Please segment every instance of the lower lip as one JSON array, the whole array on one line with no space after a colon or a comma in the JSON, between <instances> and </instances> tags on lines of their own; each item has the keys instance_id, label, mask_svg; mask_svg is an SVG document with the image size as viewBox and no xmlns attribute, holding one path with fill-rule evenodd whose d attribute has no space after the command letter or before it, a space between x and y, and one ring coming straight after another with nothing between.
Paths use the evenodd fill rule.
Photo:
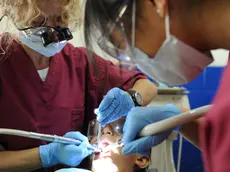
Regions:
<instances>
[{"instance_id":1,"label":"lower lip","mask_svg":"<svg viewBox=\"0 0 230 172\"><path fill-rule=\"evenodd\" d=\"M110 158L110 152L107 152L103 153L95 154L95 160L102 159Z\"/></svg>"},{"instance_id":2,"label":"lower lip","mask_svg":"<svg viewBox=\"0 0 230 172\"><path fill-rule=\"evenodd\" d=\"M111 157L109 156L101 156L103 157L99 157L99 159L106 159Z\"/></svg>"}]
</instances>

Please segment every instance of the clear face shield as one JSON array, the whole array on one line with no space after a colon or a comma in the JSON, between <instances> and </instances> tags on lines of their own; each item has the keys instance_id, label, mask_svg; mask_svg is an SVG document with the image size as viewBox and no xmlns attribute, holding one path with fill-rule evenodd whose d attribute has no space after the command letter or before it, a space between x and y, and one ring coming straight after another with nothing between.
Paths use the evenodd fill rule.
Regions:
<instances>
[{"instance_id":1,"label":"clear face shield","mask_svg":"<svg viewBox=\"0 0 230 172\"><path fill-rule=\"evenodd\" d=\"M140 51L140 50L135 47L136 21L136 2L137 1L133 0L132 5L132 12L131 39L127 35L125 27L123 21L122 23L122 18L127 10L129 6L128 4L125 4L121 7L120 12L117 18L114 22L109 23L107 29L108 27L109 32L105 34L101 34L103 35L98 39L98 44L101 49L112 57L116 59L120 62L121 66L120 67L125 69L132 70L136 70L138 69L147 74L146 71L146 64L148 64L149 57L147 55L143 56L143 55ZM157 78L151 78L155 80ZM148 67L147 71L149 69L149 65ZM151 77L151 75L148 76ZM158 65L157 68L159 67Z\"/></svg>"},{"instance_id":2,"label":"clear face shield","mask_svg":"<svg viewBox=\"0 0 230 172\"><path fill-rule=\"evenodd\" d=\"M102 50L103 50L113 57L126 64L129 64L131 70L137 68L144 73L157 82L161 82L169 86L179 86L187 83L191 81L197 77L209 64L213 62L213 58L208 56L183 42L174 36L170 32L170 20L169 15L165 15L165 27L166 39L162 44L159 50L151 57L135 47L136 23L136 0L132 0L132 14L131 39L126 32L122 19L129 5L125 4L121 9L119 14L114 24L110 24L109 31L108 35L104 35L105 38L100 38L98 43Z\"/></svg>"},{"instance_id":3,"label":"clear face shield","mask_svg":"<svg viewBox=\"0 0 230 172\"><path fill-rule=\"evenodd\" d=\"M114 58L120 61L121 67L128 70L136 70L135 52L134 46L130 44L132 44L126 34L125 28L124 25L121 20L128 7L127 3L126 5L123 5L121 9L118 17L115 22L110 23L108 24L109 32L105 34L102 34L101 38L100 36L97 43L102 50ZM135 1L134 4L135 6ZM133 43L135 42L134 40Z\"/></svg>"},{"instance_id":4,"label":"clear face shield","mask_svg":"<svg viewBox=\"0 0 230 172\"><path fill-rule=\"evenodd\" d=\"M125 117L123 117L119 119L118 120L106 125L106 126L102 128L101 135L102 138L104 136L102 135L106 135L106 128L110 128L107 131L108 132L107 134L112 134L113 136L115 135L118 137L115 137L120 139L115 140L115 142L120 141L122 139L123 133L123 127L125 123ZM89 140L89 142L97 147L98 147L100 143L97 143L97 139L99 131L99 124L96 119L89 122L87 136ZM103 138L100 140L106 140L106 138Z\"/></svg>"}]
</instances>

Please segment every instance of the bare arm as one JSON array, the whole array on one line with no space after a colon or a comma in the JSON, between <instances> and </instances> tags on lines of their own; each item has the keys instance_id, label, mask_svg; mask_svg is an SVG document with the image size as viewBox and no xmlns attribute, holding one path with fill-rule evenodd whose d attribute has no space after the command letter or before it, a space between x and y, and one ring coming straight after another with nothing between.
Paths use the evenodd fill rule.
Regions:
<instances>
[{"instance_id":1,"label":"bare arm","mask_svg":"<svg viewBox=\"0 0 230 172\"><path fill-rule=\"evenodd\" d=\"M201 119L198 119L194 121L184 125L181 127L179 132L191 143L195 146L200 149L199 136L199 127L201 123L203 118L199 118Z\"/></svg>"},{"instance_id":2,"label":"bare arm","mask_svg":"<svg viewBox=\"0 0 230 172\"><path fill-rule=\"evenodd\" d=\"M140 93L143 99L143 106L147 106L153 99L157 94L157 89L156 85L151 82L147 79L139 79L141 80L137 80L134 85L131 89L131 90L135 90Z\"/></svg>"},{"instance_id":3,"label":"bare arm","mask_svg":"<svg viewBox=\"0 0 230 172\"><path fill-rule=\"evenodd\" d=\"M199 126L202 121L203 118L200 118L196 120L186 124L182 126L181 127L179 131L180 134L184 136L183 137L196 147L199 149L200 149L199 138ZM186 108L180 107L178 105L178 108L182 111L180 112L185 112L191 110Z\"/></svg>"},{"instance_id":4,"label":"bare arm","mask_svg":"<svg viewBox=\"0 0 230 172\"><path fill-rule=\"evenodd\" d=\"M181 127L179 131L180 134L184 136L184 138L190 142L192 144L199 149L200 149L199 136L199 127L201 123L203 118L200 118L196 120L186 124L182 126ZM185 112L189 110L190 109L187 109L179 107L179 109L183 112Z\"/></svg>"},{"instance_id":5,"label":"bare arm","mask_svg":"<svg viewBox=\"0 0 230 172\"><path fill-rule=\"evenodd\" d=\"M4 151L0 152L0 171L9 172L15 172L20 171L27 172L42 168L42 166L39 153L39 148L36 148L27 150L19 151Z\"/></svg>"}]
</instances>

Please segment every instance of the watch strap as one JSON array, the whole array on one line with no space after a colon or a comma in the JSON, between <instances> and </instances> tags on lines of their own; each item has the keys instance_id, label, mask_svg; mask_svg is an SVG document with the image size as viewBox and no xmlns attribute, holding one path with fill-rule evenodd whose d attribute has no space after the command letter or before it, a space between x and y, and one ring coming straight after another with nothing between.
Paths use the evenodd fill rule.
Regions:
<instances>
[{"instance_id":1,"label":"watch strap","mask_svg":"<svg viewBox=\"0 0 230 172\"><path fill-rule=\"evenodd\" d=\"M137 106L141 106L141 104L139 104L136 98L136 95L138 92L134 90L130 90L126 91L128 92L132 99L136 107Z\"/></svg>"}]
</instances>

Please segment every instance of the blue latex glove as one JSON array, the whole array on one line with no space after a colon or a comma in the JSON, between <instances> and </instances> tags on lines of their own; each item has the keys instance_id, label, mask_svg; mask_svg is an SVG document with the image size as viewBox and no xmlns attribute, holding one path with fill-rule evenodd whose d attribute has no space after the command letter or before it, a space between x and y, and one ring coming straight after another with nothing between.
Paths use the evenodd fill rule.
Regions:
<instances>
[{"instance_id":1,"label":"blue latex glove","mask_svg":"<svg viewBox=\"0 0 230 172\"><path fill-rule=\"evenodd\" d=\"M55 171L58 172L90 172L92 171L82 169L72 168L64 168L66 169L62 169Z\"/></svg>"},{"instance_id":2,"label":"blue latex glove","mask_svg":"<svg viewBox=\"0 0 230 172\"><path fill-rule=\"evenodd\" d=\"M149 136L140 138L136 140L137 134L146 126L154 122L160 121L173 116L177 115L181 113L179 109L176 106L172 105L167 105L165 106L161 106L141 107L137 107L132 109L129 113L126 118L126 121L123 130L124 134L123 135L123 141L125 146L123 147L122 152L124 155L135 154L133 153L144 155L149 155L151 148L159 144L165 140L169 135L172 131L173 130L166 131L153 136Z\"/></svg>"},{"instance_id":3,"label":"blue latex glove","mask_svg":"<svg viewBox=\"0 0 230 172\"><path fill-rule=\"evenodd\" d=\"M98 116L98 120L101 124L103 128L106 124L116 121L121 117L124 116L126 116L128 113L135 105L131 97L127 93L122 90L118 88L112 88L107 94L99 106L99 107L95 112Z\"/></svg>"},{"instance_id":4,"label":"blue latex glove","mask_svg":"<svg viewBox=\"0 0 230 172\"><path fill-rule=\"evenodd\" d=\"M49 145L44 145L39 147L40 155L42 163L43 168L45 168L53 166L58 164L62 164L74 167L80 164L82 160L88 156L93 153L93 150L87 147L89 143L87 137L86 137L79 132L70 132L65 135L65 137L66 137L82 141L82 143L78 146L72 144L66 145L68 144L53 143L47 144Z\"/></svg>"}]
</instances>

